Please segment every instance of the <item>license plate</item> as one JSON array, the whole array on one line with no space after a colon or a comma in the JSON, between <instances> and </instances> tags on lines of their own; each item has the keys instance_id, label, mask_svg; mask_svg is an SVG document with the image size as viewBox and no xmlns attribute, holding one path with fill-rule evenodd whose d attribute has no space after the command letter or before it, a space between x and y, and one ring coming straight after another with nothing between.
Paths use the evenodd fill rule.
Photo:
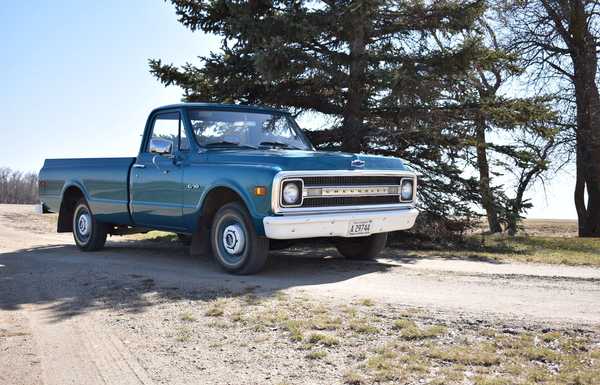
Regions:
<instances>
[{"instance_id":1,"label":"license plate","mask_svg":"<svg viewBox=\"0 0 600 385\"><path fill-rule=\"evenodd\" d=\"M371 228L371 221L356 221L350 223L348 229L348 236L366 235L370 234Z\"/></svg>"}]
</instances>

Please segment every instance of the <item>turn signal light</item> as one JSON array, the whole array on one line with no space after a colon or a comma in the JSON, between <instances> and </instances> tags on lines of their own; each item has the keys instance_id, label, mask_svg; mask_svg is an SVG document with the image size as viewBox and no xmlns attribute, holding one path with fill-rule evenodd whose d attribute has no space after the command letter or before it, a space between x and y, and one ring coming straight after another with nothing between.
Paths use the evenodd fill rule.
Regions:
<instances>
[{"instance_id":1,"label":"turn signal light","mask_svg":"<svg viewBox=\"0 0 600 385\"><path fill-rule=\"evenodd\" d=\"M254 194L257 196L265 196L267 193L267 188L263 186L256 186L254 189Z\"/></svg>"}]
</instances>

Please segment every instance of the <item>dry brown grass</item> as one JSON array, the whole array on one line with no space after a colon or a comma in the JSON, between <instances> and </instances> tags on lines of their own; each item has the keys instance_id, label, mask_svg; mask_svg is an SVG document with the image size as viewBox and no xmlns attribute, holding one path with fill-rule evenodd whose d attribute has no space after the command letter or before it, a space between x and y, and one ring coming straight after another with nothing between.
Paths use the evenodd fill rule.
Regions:
<instances>
[{"instance_id":1,"label":"dry brown grass","mask_svg":"<svg viewBox=\"0 0 600 385\"><path fill-rule=\"evenodd\" d=\"M505 384L570 384L591 385L600 384L600 330L562 329L548 330L534 325L508 324L490 320L474 323L458 318L449 318L423 310L376 304L369 306L342 306L318 300L283 295L263 296L249 302L245 294L217 300L183 301L177 304L178 315L166 329L172 331L171 338L185 355L188 347L207 344L226 351L242 352L251 346L253 352L275 352L286 360L314 370L316 374L337 383L341 382L352 385L409 383L494 385ZM339 376L335 382L330 376L330 367L335 367ZM284 378L294 384L293 378Z\"/></svg>"},{"instance_id":2,"label":"dry brown grass","mask_svg":"<svg viewBox=\"0 0 600 385\"><path fill-rule=\"evenodd\" d=\"M521 235L538 236L574 237L577 237L578 229L577 220L571 219L546 219L533 218L529 219L524 219L521 223L522 228ZM478 226L474 229L474 233L486 232L488 230L487 221L482 220Z\"/></svg>"},{"instance_id":3,"label":"dry brown grass","mask_svg":"<svg viewBox=\"0 0 600 385\"><path fill-rule=\"evenodd\" d=\"M335 362L340 352L357 358L355 363L344 369L343 383L350 384L417 382L421 379L434 384L461 384L468 378L470 383L481 385L544 383L552 384L567 383L587 385L597 384L600 377L600 354L599 335L564 330L544 331L532 329L517 331L492 324L477 326L458 322L440 323L423 311L397 311L398 317L391 319L377 316L384 311L375 304L371 306L331 308L319 303L289 298L278 298L255 305L242 306L240 312L249 311L243 317L266 328L281 330L303 355L304 359L311 361L324 360ZM334 326L325 329L322 324ZM277 303L275 308L270 302Z\"/></svg>"}]
</instances>

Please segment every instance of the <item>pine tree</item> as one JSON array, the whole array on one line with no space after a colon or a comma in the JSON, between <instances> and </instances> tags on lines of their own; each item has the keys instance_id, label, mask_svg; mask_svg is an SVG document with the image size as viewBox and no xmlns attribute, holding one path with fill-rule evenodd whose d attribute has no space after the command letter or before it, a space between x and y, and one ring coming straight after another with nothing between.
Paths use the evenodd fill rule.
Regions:
<instances>
[{"instance_id":1,"label":"pine tree","mask_svg":"<svg viewBox=\"0 0 600 385\"><path fill-rule=\"evenodd\" d=\"M461 32L471 28L484 9L483 1L442 0L426 3L402 0L322 1L292 1L172 0L181 23L192 30L200 30L222 36L222 51L202 58L199 66L187 64L181 68L155 60L150 60L151 72L165 85L175 84L183 88L185 101L231 102L273 105L290 108L298 112L313 111L333 117L334 124L329 129L310 135L321 147L356 152L366 151L403 157L422 174L421 200L431 215L440 218L472 214L472 203L480 201L477 178L463 176L465 161L462 157L464 131L447 123L461 106L446 98L447 92L467 69L479 51ZM433 42L434 33L442 35L452 44L441 50Z\"/></svg>"}]
</instances>

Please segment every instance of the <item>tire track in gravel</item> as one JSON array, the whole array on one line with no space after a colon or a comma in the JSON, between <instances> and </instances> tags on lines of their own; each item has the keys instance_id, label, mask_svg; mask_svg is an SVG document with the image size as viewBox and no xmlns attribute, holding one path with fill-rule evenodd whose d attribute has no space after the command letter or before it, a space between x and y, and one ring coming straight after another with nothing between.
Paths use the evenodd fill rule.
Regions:
<instances>
[{"instance_id":1,"label":"tire track in gravel","mask_svg":"<svg viewBox=\"0 0 600 385\"><path fill-rule=\"evenodd\" d=\"M90 385L109 384L132 385L151 385L152 382L144 370L119 339L97 321L92 313L84 314L65 319L57 320L53 310L55 303L46 303L42 305L29 304L24 306L24 312L29 320L41 362L43 383L47 385L82 384Z\"/></svg>"}]
</instances>

